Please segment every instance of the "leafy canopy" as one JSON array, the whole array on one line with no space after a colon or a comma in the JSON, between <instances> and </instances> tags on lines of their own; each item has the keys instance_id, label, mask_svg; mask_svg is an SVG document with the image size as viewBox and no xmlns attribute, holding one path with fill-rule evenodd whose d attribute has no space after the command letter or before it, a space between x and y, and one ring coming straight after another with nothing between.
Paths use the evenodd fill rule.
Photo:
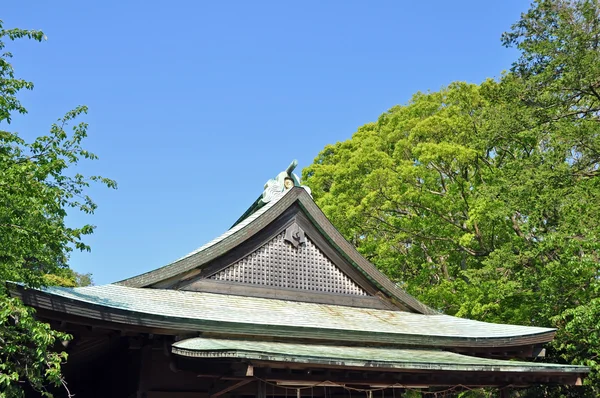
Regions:
<instances>
[{"instance_id":1,"label":"leafy canopy","mask_svg":"<svg viewBox=\"0 0 600 398\"><path fill-rule=\"evenodd\" d=\"M70 208L92 214L97 206L84 192L91 182L98 182L112 188L117 187L114 181L98 176L86 177L70 170L82 159L96 159L95 155L82 147L82 142L87 134L87 124L80 122L76 123L76 119L87 112L86 106L80 106L69 112L50 127L49 133L27 142L8 129L14 113L26 114L26 110L18 99L18 92L34 88L32 83L16 77L10 61L12 55L5 50L5 41L26 38L40 41L45 37L39 30L5 29L0 20L0 150L0 282L0 385L0 397L22 397L25 387L47 396L52 396L47 386L64 384L59 367L66 359L66 353L60 353L60 342L68 340L71 336L52 330L48 325L35 320L33 310L22 305L18 300L8 297L4 281L19 282L31 287L39 287L49 283L75 284L78 275L68 268L68 255L73 249L90 250L82 238L93 232L94 226L88 225L74 228L67 225L65 219ZM88 275L80 278L81 283L92 283Z\"/></svg>"}]
</instances>

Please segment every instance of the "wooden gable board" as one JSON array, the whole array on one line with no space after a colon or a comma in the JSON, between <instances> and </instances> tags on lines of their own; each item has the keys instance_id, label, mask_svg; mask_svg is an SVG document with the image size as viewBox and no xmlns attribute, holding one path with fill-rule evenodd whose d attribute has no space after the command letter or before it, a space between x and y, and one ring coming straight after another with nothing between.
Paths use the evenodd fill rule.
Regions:
<instances>
[{"instance_id":1,"label":"wooden gable board","mask_svg":"<svg viewBox=\"0 0 600 398\"><path fill-rule=\"evenodd\" d=\"M355 270L349 263L330 248L327 242L315 228L309 223L299 207L295 206L296 212L290 220L272 233L268 227L247 243L231 251L223 258L219 258L203 267L199 274L194 274L194 278L178 280L178 289L279 299L380 309L398 309L398 306L378 296L379 290L366 278ZM296 247L284 240L288 230L301 227L304 231L304 243ZM266 240L261 234L269 234L270 239L259 246L252 245ZM401 310L409 311L406 307Z\"/></svg>"},{"instance_id":2,"label":"wooden gable board","mask_svg":"<svg viewBox=\"0 0 600 398\"><path fill-rule=\"evenodd\" d=\"M242 243L225 253L186 273L160 282L152 287L217 293L280 299L380 309L398 309L410 312L409 308L393 303L384 297L376 286L336 251L315 227L298 204L294 203L275 220ZM273 285L264 280L260 283L248 283L248 281L226 279L215 277L267 247L275 241L290 228L296 227L303 229L311 253L327 265L329 278L344 281L347 291L352 289L362 294L345 294L343 288L336 291L321 289L313 283L308 287L310 280L314 275L308 275L307 264L302 264L302 252L299 259L292 259L303 250L289 248L287 243L279 241L279 245L283 245L289 255L287 259L276 256L263 258L271 263L269 267L283 269L286 261L296 262L296 267L287 270L287 278L293 279L300 274L305 274L303 279L297 281L305 284L304 289L293 284L289 286ZM257 269L248 269L250 281L267 275Z\"/></svg>"},{"instance_id":3,"label":"wooden gable board","mask_svg":"<svg viewBox=\"0 0 600 398\"><path fill-rule=\"evenodd\" d=\"M365 296L369 294L343 272L313 243L309 237L304 237L304 242L296 247L286 241L287 228L254 252L222 270L208 277L212 280L292 289L351 295ZM287 229L294 228L298 224L293 224Z\"/></svg>"}]
</instances>

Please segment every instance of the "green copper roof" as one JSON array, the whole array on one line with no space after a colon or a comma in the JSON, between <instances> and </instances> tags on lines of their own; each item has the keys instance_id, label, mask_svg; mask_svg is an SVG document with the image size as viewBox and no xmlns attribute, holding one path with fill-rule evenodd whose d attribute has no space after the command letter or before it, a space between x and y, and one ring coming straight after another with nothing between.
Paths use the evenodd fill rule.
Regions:
<instances>
[{"instance_id":1,"label":"green copper roof","mask_svg":"<svg viewBox=\"0 0 600 398\"><path fill-rule=\"evenodd\" d=\"M80 310L84 316L95 316L105 319L107 310L113 309L128 311L133 318L154 317L186 329L236 333L254 333L265 335L351 341L368 341L384 343L436 346L450 345L475 346L511 346L551 341L554 329L485 323L444 315L425 315L404 312L270 299L199 292L141 288L134 288L116 285L105 285L80 288L49 288L44 291L51 297L45 301L38 297L32 297L36 307L43 305L63 311L76 311L75 307L82 308L82 304L90 304L98 306L96 311ZM23 295L30 294L45 295L40 291L25 290ZM73 310L67 307L65 303L73 305Z\"/></svg>"},{"instance_id":2,"label":"green copper roof","mask_svg":"<svg viewBox=\"0 0 600 398\"><path fill-rule=\"evenodd\" d=\"M172 350L174 354L191 357L228 358L327 365L385 368L412 370L492 371L497 372L560 372L583 373L589 372L589 368L582 366L576 366L490 359L474 357L437 350L401 349L386 347L382 348L303 344L257 341L216 339L208 338L192 338L173 343Z\"/></svg>"}]
</instances>

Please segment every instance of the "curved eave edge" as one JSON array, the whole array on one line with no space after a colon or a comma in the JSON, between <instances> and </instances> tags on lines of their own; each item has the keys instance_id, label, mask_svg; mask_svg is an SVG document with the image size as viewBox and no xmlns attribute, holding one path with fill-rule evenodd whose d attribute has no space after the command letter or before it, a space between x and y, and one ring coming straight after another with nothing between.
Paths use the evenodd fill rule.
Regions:
<instances>
[{"instance_id":1,"label":"curved eave edge","mask_svg":"<svg viewBox=\"0 0 600 398\"><path fill-rule=\"evenodd\" d=\"M114 323L116 329L124 328L128 325L176 331L189 331L285 338L292 336L297 339L308 339L334 341L388 344L403 346L445 348L457 347L466 348L482 348L505 347L541 344L551 341L555 334L554 330L530 334L483 338L479 337L439 336L335 329L233 322L161 315L113 307L88 301L74 299L35 289L29 289L17 284L7 283L11 296L18 297L26 304L36 308L63 313L84 318Z\"/></svg>"},{"instance_id":2,"label":"curved eave edge","mask_svg":"<svg viewBox=\"0 0 600 398\"><path fill-rule=\"evenodd\" d=\"M306 364L343 366L369 368L414 370L457 371L482 372L527 372L562 373L574 373L584 375L590 372L590 367L574 365L560 365L520 362L513 362L506 360L506 364L502 365L495 364L485 365L470 364L466 365L454 364L449 362L445 363L418 362L400 361L396 362L333 358L306 356L244 350L226 350L203 351L180 348L173 346L172 353L180 356L196 358L231 359L259 360L264 361L302 363Z\"/></svg>"}]
</instances>

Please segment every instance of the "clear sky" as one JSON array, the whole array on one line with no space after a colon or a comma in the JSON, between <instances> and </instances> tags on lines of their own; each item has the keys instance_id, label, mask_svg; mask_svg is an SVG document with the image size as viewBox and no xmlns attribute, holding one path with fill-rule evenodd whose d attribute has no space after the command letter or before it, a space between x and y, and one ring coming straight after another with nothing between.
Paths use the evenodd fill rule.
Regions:
<instances>
[{"instance_id":1,"label":"clear sky","mask_svg":"<svg viewBox=\"0 0 600 398\"><path fill-rule=\"evenodd\" d=\"M97 225L96 233L87 239L93 252L72 254L71 266L79 272L92 272L96 284L109 283L162 266L184 255L224 232L260 194L264 183L286 167L292 159L299 159L299 169L308 166L325 145L348 139L359 126L374 120L391 106L406 103L416 91L436 90L456 80L478 83L489 77L498 77L516 58L516 51L502 48L499 37L528 7L528 0L484 1L349 1L151 1L4 1L0 13L6 27L42 29L48 41L8 43L18 76L34 81L36 89L21 96L30 114L15 119L11 128L27 138L46 133L50 124L79 103L90 106L88 149L100 156L100 160L78 165L83 173L98 174L118 180L118 191L96 188L90 191L99 208L92 218L74 214L69 219L74 225L86 222Z\"/></svg>"}]
</instances>

